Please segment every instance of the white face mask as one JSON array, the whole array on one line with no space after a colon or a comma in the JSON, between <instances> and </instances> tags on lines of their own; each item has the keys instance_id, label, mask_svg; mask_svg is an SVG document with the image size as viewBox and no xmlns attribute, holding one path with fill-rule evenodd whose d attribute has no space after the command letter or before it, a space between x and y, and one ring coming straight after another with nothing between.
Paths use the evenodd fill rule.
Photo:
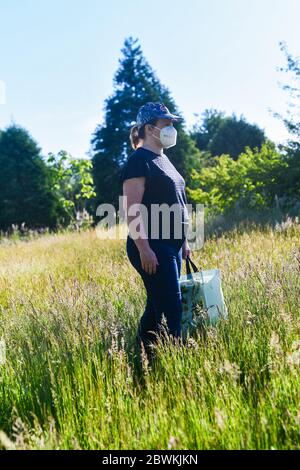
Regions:
<instances>
[{"instance_id":1,"label":"white face mask","mask_svg":"<svg viewBox=\"0 0 300 470\"><path fill-rule=\"evenodd\" d=\"M159 138L153 134L153 138L154 137L161 141L163 148L168 148L176 145L177 137L177 130L171 125L160 128L159 128L155 126L152 126L159 130L160 130L160 136Z\"/></svg>"}]
</instances>

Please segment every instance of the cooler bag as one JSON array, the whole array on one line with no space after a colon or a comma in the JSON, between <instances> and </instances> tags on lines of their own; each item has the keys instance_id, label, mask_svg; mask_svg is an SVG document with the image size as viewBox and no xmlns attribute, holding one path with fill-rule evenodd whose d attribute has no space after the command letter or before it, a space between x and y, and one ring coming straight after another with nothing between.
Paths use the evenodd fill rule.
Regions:
<instances>
[{"instance_id":1,"label":"cooler bag","mask_svg":"<svg viewBox=\"0 0 300 470\"><path fill-rule=\"evenodd\" d=\"M228 318L228 311L225 303L221 285L221 277L219 269L203 270L199 270L188 256L186 259L186 275L181 275L179 281L182 297L182 310L183 308L181 327L182 325L182 336L186 337L187 333L197 327L200 316L197 317L197 307L199 307L207 313L208 324L215 325L221 317ZM190 264L194 271L192 274Z\"/></svg>"}]
</instances>

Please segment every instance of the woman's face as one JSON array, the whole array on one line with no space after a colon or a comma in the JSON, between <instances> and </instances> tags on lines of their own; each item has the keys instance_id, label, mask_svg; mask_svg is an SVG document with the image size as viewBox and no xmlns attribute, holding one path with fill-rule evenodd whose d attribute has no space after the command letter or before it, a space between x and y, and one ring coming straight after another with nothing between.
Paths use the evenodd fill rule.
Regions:
<instances>
[{"instance_id":1,"label":"woman's face","mask_svg":"<svg viewBox=\"0 0 300 470\"><path fill-rule=\"evenodd\" d=\"M149 124L146 125L146 135L148 140L151 140L157 143L159 138L160 138L160 129L166 126L173 126L173 122L171 119L161 118L159 119L158 119L156 124L155 127ZM153 137L153 136L153 135L157 137Z\"/></svg>"}]
</instances>

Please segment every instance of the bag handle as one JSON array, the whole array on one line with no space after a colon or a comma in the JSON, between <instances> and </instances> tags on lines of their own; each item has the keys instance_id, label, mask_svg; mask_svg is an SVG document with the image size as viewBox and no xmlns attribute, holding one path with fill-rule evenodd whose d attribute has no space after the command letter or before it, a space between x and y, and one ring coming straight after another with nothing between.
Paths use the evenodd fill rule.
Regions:
<instances>
[{"instance_id":1,"label":"bag handle","mask_svg":"<svg viewBox=\"0 0 300 470\"><path fill-rule=\"evenodd\" d=\"M191 270L190 265L192 266L194 273L199 272L199 269L197 267L190 258L190 256L187 256L186 261L186 269L187 275L191 275Z\"/></svg>"}]
</instances>

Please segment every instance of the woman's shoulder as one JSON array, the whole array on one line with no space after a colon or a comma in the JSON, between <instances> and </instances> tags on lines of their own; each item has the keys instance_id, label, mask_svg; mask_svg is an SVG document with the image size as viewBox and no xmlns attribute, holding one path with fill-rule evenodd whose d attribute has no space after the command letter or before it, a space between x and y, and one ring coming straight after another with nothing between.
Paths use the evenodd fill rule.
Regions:
<instances>
[{"instance_id":1,"label":"woman's shoulder","mask_svg":"<svg viewBox=\"0 0 300 470\"><path fill-rule=\"evenodd\" d=\"M139 148L131 152L128 157L124 164L124 167L133 165L138 164L139 164L140 161L147 161L147 156L148 155L144 154L143 149Z\"/></svg>"},{"instance_id":2,"label":"woman's shoulder","mask_svg":"<svg viewBox=\"0 0 300 470\"><path fill-rule=\"evenodd\" d=\"M137 156L141 153L140 148L138 148L136 149L129 154L127 161L131 160L132 159L137 158Z\"/></svg>"},{"instance_id":3,"label":"woman's shoulder","mask_svg":"<svg viewBox=\"0 0 300 470\"><path fill-rule=\"evenodd\" d=\"M156 156L157 155L153 152L149 150L142 147L139 147L136 149L129 155L128 160L131 159L136 159L142 157L143 157L147 160L149 160Z\"/></svg>"},{"instance_id":4,"label":"woman's shoulder","mask_svg":"<svg viewBox=\"0 0 300 470\"><path fill-rule=\"evenodd\" d=\"M149 154L145 151L147 149L137 148L130 154L127 160L121 170L121 175L119 181L121 185L124 179L135 177L145 176L145 177L149 176L150 170L149 163Z\"/></svg>"},{"instance_id":5,"label":"woman's shoulder","mask_svg":"<svg viewBox=\"0 0 300 470\"><path fill-rule=\"evenodd\" d=\"M156 156L156 154L149 150L141 147L135 149L128 157L123 167L131 166L148 167L146 168L151 167L151 163L152 161Z\"/></svg>"}]
</instances>

